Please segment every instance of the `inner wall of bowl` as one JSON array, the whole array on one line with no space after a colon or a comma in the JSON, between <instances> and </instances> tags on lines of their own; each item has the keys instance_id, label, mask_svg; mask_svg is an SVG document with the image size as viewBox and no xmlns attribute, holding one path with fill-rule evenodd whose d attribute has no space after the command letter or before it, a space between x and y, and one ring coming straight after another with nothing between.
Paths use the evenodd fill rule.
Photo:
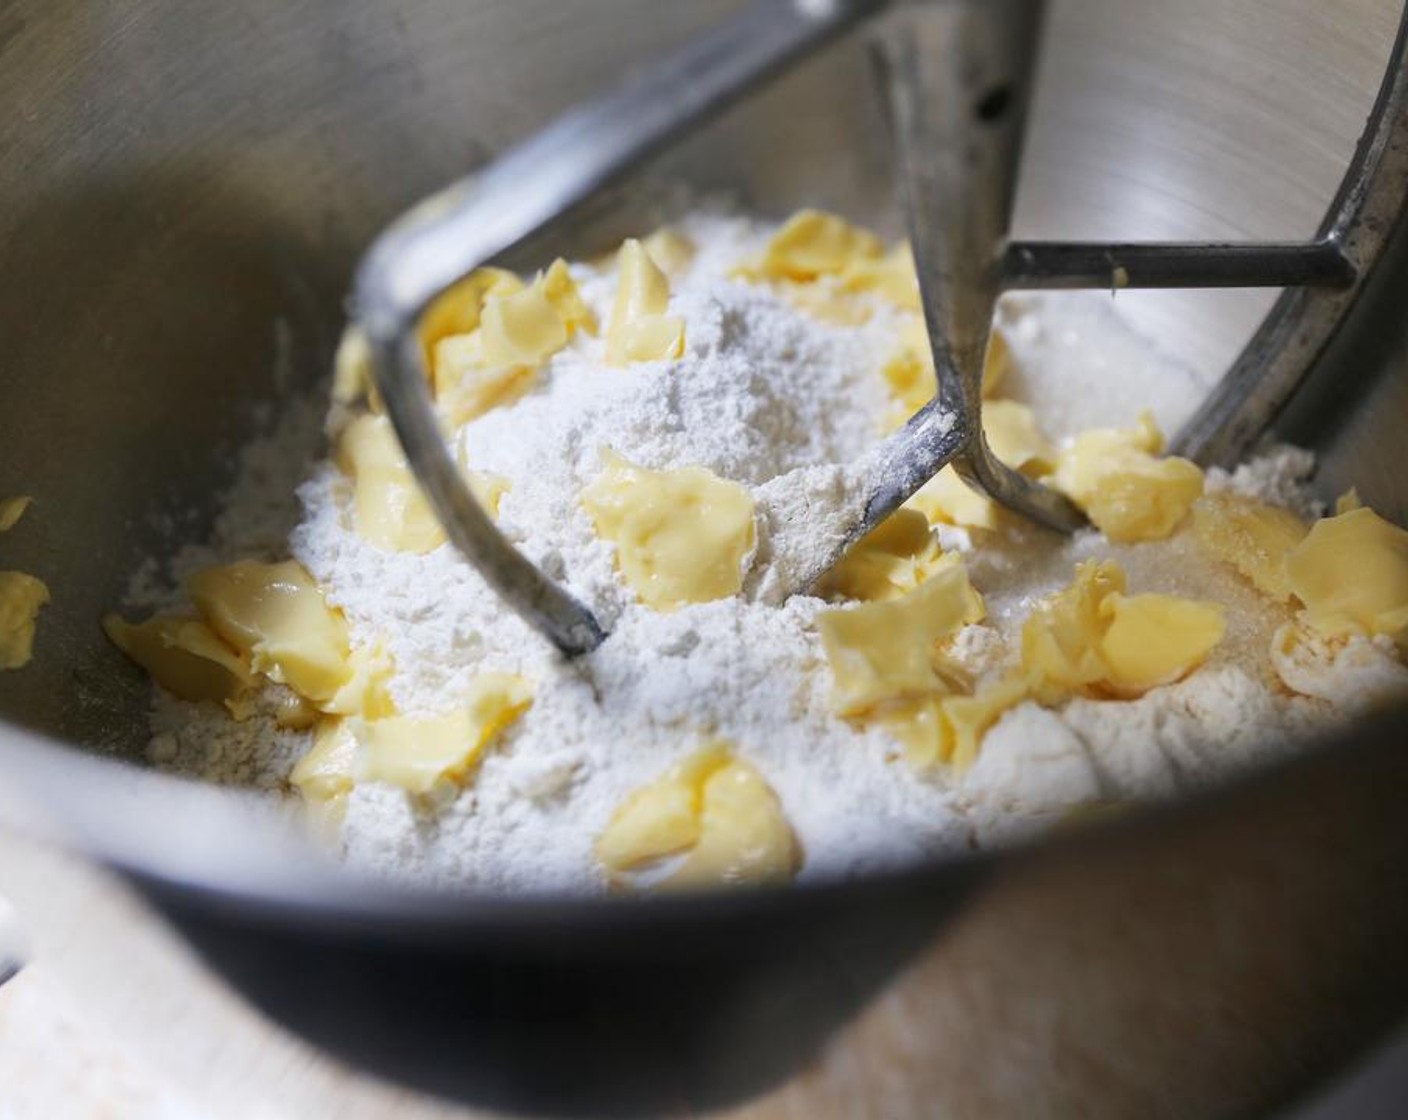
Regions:
<instances>
[{"instance_id":1,"label":"inner wall of bowl","mask_svg":"<svg viewBox=\"0 0 1408 1120\"><path fill-rule=\"evenodd\" d=\"M385 220L563 109L741 5L735 1L671 5L635 0L582 9L545 0L493 3L263 0L194 15L176 0L150 0L119 16L81 0L20 0L0 28L0 99L21 109L0 123L0 277L8 306L0 322L0 495L31 493L38 502L19 529L0 540L0 565L40 574L52 588L31 667L0 676L0 717L19 726L134 757L145 740L146 681L105 644L97 625L143 560L208 533L237 448L327 369L355 256ZM1344 169L1380 77L1397 17L1393 0L1197 2L1054 0L1015 220L1018 236L1062 238L1294 238L1311 234ZM769 214L820 204L897 232L885 131L861 42L842 43L662 160L657 176L730 192ZM1268 293L1123 293L1119 305L1161 346L1213 381L1271 301ZM1329 451L1337 473L1356 478L1367 496L1403 513L1406 495L1385 489L1404 471L1400 442L1370 439L1350 424ZM597 245L650 224L640 190L626 190L575 233L574 242Z\"/></svg>"}]
</instances>

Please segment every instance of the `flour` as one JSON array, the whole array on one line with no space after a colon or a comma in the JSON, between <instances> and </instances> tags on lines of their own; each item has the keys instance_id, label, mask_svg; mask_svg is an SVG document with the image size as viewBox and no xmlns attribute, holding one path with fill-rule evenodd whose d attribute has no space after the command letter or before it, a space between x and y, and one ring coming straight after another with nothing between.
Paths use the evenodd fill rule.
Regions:
<instances>
[{"instance_id":1,"label":"flour","mask_svg":"<svg viewBox=\"0 0 1408 1120\"><path fill-rule=\"evenodd\" d=\"M591 606L612 633L599 650L569 666L503 603L448 544L424 556L377 550L351 529L348 480L327 462L308 468L292 512L285 478L307 461L306 445L284 431L247 454L240 482L210 544L181 552L169 575L238 556L292 553L346 615L355 645L385 640L398 668L390 689L400 710L413 716L447 711L482 671L518 672L535 682L535 703L492 747L471 783L456 796L419 800L387 785L362 784L351 794L340 838L347 860L376 873L504 891L582 891L601 887L592 844L621 799L712 738L728 739L772 784L805 852L801 880L852 874L1024 836L1091 802L1173 796L1290 749L1370 679L1379 693L1403 685L1391 649L1302 650L1305 699L1279 686L1265 651L1290 614L1196 554L1188 540L1115 546L1091 530L1066 539L1018 521L983 542L958 529L941 531L943 547L963 553L990 617L958 634L953 653L978 680L996 680L1016 659L1019 626L1038 598L1066 584L1078 560L1110 556L1126 567L1132 588L1215 600L1228 606L1229 632L1207 665L1186 681L1129 702L1075 700L1058 712L1019 704L989 732L977 762L965 775L913 773L887 734L840 721L829 710L830 676L813 623L821 602L801 595L779 604L777 591L834 549L861 494L857 462L880 441L891 405L879 367L893 352L898 322L883 306L861 327L830 326L800 312L771 290L730 280L730 271L764 242L768 228L736 217L699 212L682 224L700 252L672 282L671 312L687 320L684 358L607 368L600 340L580 334L548 362L533 392L464 426L452 439L465 462L510 481L498 514L501 529L535 563ZM758 548L742 596L659 614L636 603L579 503L607 447L648 469L698 465L751 488L758 505ZM1152 353L1111 311L1106 296L1013 300L1002 314L1021 371L1003 391L1031 402L1051 436L1064 439L1093 424L1127 425L1146 406L1169 428L1189 413L1203 392L1195 376ZM155 696L149 757L155 763L202 779L277 793L310 737L274 724L279 689L268 689L252 717L237 724L221 709ZM1209 483L1307 509L1308 457L1282 449ZM585 301L605 321L615 281L609 269L572 267ZM180 596L146 575L133 601L166 608Z\"/></svg>"}]
</instances>

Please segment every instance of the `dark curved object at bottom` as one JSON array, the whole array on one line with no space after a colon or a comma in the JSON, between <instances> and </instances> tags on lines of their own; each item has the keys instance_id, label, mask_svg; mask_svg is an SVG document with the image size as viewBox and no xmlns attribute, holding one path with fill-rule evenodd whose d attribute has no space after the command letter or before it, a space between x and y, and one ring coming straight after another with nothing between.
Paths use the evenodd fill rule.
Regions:
<instances>
[{"instance_id":1,"label":"dark curved object at bottom","mask_svg":"<svg viewBox=\"0 0 1408 1120\"><path fill-rule=\"evenodd\" d=\"M373 921L302 914L242 913L215 899L145 883L148 894L211 963L269 1015L351 1064L430 1092L492 1108L551 1115L618 1117L718 1108L755 1096L790 1075L924 946L961 902L981 870L977 860L935 873L812 891L621 903L614 916L568 903L526 906L521 918L486 928L471 909L454 918Z\"/></svg>"},{"instance_id":2,"label":"dark curved object at bottom","mask_svg":"<svg viewBox=\"0 0 1408 1120\"><path fill-rule=\"evenodd\" d=\"M709 1111L755 1096L798 1070L957 914L983 910L977 935L993 952L965 966L982 970L972 1032L998 1045L1011 1029L1013 1006L1058 1008L1069 1029L1040 1041L1055 1060L1091 1061L1093 1044L1113 1063L1112 1099L1149 1103L1173 1093L1221 1103L1205 1115L1263 1115L1308 1090L1403 1018L1408 997L1408 711L1399 710L1270 775L1260 774L1200 802L1094 825L1014 856L953 861L847 884L688 898L463 902L440 898L380 913L272 903L148 881L139 884L213 966L270 1016L360 1069L470 1104L537 1115L621 1117ZM1182 1086L1178 1058L1205 1065L1218 1037L1236 1037L1239 1054L1215 1084ZM1121 1053L1130 1029L1163 1038L1156 1067L1132 1083ZM940 1056L946 1039L915 1039ZM954 936L974 938L967 917ZM980 892L984 906L963 905Z\"/></svg>"}]
</instances>

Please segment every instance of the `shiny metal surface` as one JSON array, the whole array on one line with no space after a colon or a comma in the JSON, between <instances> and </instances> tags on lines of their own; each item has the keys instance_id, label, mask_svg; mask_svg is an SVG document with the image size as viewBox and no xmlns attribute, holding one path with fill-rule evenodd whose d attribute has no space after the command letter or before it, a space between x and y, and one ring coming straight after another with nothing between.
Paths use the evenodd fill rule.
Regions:
<instances>
[{"instance_id":1,"label":"shiny metal surface","mask_svg":"<svg viewBox=\"0 0 1408 1120\"><path fill-rule=\"evenodd\" d=\"M143 767L146 682L105 644L97 623L145 556L210 530L232 451L269 419L256 405L311 387L329 366L354 263L377 230L403 209L650 58L683 43L742 6L731 2L499 0L254 0L200 10L172 1L10 0L0 14L0 210L0 494L29 493L39 499L21 526L0 539L0 565L35 572L54 588L30 668L0 675L0 766L50 807L60 830L217 923L253 919L301 931L332 923L350 940L403 928L466 940L504 929L525 942L548 922L614 937L613 922L653 920L654 910L388 891L322 867L235 790L194 787ZM1294 240L1312 237L1351 156L1394 39L1395 0L1052 0L1012 232L1022 240ZM884 129L859 44L840 43L661 163L659 173L740 192L748 203L779 216L802 204L830 207L898 233ZM1389 517L1408 518L1408 323L1402 313L1408 254L1400 244L1377 281L1280 429L1317 449L1326 497L1351 483ZM1238 353L1273 300L1267 292L1118 292L1116 305L1160 346L1210 382ZM1255 789L1222 802L1244 866L1269 866L1301 844L1318 855L1340 848L1304 791L1268 799L1258 828L1236 831L1236 806ZM1277 1030L1278 1047L1222 1048L1250 1069L1246 1100L1264 1101L1329 1053L1319 1032ZM583 220L573 235L587 248L654 224L653 204L627 192ZM1295 925L1331 916L1349 867L1310 905L1294 905L1290 878L1272 884L1288 910L1273 939L1247 932L1247 953L1292 944ZM1209 853L1226 847L1221 840L1189 858L1220 922L1239 885ZM1371 928L1318 928L1314 948L1285 972L1319 985L1312 967L1341 959L1325 948ZM1113 873L1082 898L1082 913L1127 913L1131 880ZM1176 853L1187 826L1175 819L1139 823L1148 846ZM1015 922L1011 944L1032 947L1053 927ZM1078 882L1092 882L1059 846L1043 858ZM727 908L689 909L686 926L725 919ZM1328 980L1315 990L1333 1005L1339 992ZM1335 819L1356 819L1349 791ZM864 913L845 896L836 913ZM1171 947L1160 976L1183 958ZM1105 846L1115 864L1124 834Z\"/></svg>"},{"instance_id":2,"label":"shiny metal surface","mask_svg":"<svg viewBox=\"0 0 1408 1120\"><path fill-rule=\"evenodd\" d=\"M997 460L988 447L982 425L982 375L992 322L1003 281L1002 261L1008 242L1026 116L1032 90L1043 5L1029 0L1002 3L909 5L896 10L880 39L883 79L897 151L897 176L904 199L937 381L936 398L889 440L879 459L883 468L871 474L868 499L843 544L852 544L878 525L951 460L959 475L1004 505L1050 528L1069 531L1085 523L1084 516L1063 496L1029 480ZM943 440L926 439L927 413L949 425ZM841 557L839 548L826 567Z\"/></svg>"},{"instance_id":3,"label":"shiny metal surface","mask_svg":"<svg viewBox=\"0 0 1408 1120\"><path fill-rule=\"evenodd\" d=\"M351 5L330 29L316 1L266 0L192 23L179 6L155 0L136 9L38 0L9 4L0 16L0 96L18 110L0 122L0 262L7 312L0 320L0 491L36 495L36 508L2 543L4 564L41 574L54 588L32 667L0 676L5 743L43 745L44 736L125 754L141 741L144 682L104 643L96 623L147 553L210 527L213 491L232 470L228 453L260 425L257 403L315 382L327 367L355 257L386 217L609 81L632 61L683 43L739 5L602 3L588 16L551 3ZM1389 0L1222 5L1208 0L1177 16L1159 3L1055 2L1013 230L1019 238L1288 238L1312 233L1350 156L1392 41L1397 6ZM739 185L754 204L778 214L803 203L831 206L895 230L882 131L859 44L845 43L715 127L661 169L708 186ZM1330 430L1298 432L1325 452L1329 488L1353 478L1369 502L1400 518L1408 509L1408 478L1395 425L1402 412L1402 319L1379 306L1352 358L1364 393L1342 401ZM1119 292L1118 305L1166 350L1211 377L1244 341L1268 301L1257 293L1147 292ZM606 237L650 219L629 196L592 226ZM561 65L561 43L573 43L572 67Z\"/></svg>"},{"instance_id":4,"label":"shiny metal surface","mask_svg":"<svg viewBox=\"0 0 1408 1120\"><path fill-rule=\"evenodd\" d=\"M212 492L231 472L229 452L261 425L257 403L317 382L330 359L354 260L387 217L610 81L632 62L684 43L740 4L600 3L588 14L550 3L349 5L332 27L315 0L264 0L192 23L177 5L153 0L137 9L38 0L9 4L0 15L0 96L18 110L0 122L0 266L7 310L0 320L0 490L39 498L23 525L0 543L5 565L39 573L54 589L31 668L0 676L5 749L45 757L47 739L133 756L142 740L145 683L104 642L96 623L146 555L211 526ZM1393 40L1394 2L1195 4L1180 15L1157 3L1054 2L1013 230L1021 239L1292 238L1312 233L1349 159ZM860 44L844 43L710 130L661 169L707 186L740 186L751 203L778 214L803 203L831 206L896 231L883 132ZM1360 384L1321 429L1299 418L1297 434L1325 455L1327 493L1351 481L1391 516L1408 514L1408 479L1398 427L1405 412L1402 318L1380 304L1346 353ZM1239 348L1269 301L1258 293L1125 292L1118 305L1164 349L1211 377ZM651 221L628 195L580 235L590 242ZM166 844L135 843L145 826L138 814L120 817L142 857L161 861ZM133 797L167 780L132 769ZM561 43L573 43L572 66L562 65Z\"/></svg>"},{"instance_id":5,"label":"shiny metal surface","mask_svg":"<svg viewBox=\"0 0 1408 1120\"><path fill-rule=\"evenodd\" d=\"M1408 187L1408 18L1404 22L1355 154L1314 241L1299 243L1012 243L1008 232L1043 2L965 3L955 0L871 1L812 5L789 0L757 0L739 15L529 138L479 172L423 201L379 236L358 268L353 312L370 344L378 386L404 451L449 537L507 604L569 658L594 650L607 636L593 612L519 553L474 498L445 447L429 393L416 325L434 300L476 268L561 227L597 193L719 111L868 17L890 10L876 55L896 149L895 174L906 208L937 373L937 396L858 465L864 493L836 547L781 591L781 598L814 585L843 555L951 461L968 484L1047 528L1071 532L1086 521L1068 499L1008 468L991 454L982 432L980 370L997 298L1005 288L1310 286L1321 291L1286 291L1173 444L1176 451L1201 463L1230 467L1249 453L1288 403L1343 322L1403 212Z\"/></svg>"}]
</instances>

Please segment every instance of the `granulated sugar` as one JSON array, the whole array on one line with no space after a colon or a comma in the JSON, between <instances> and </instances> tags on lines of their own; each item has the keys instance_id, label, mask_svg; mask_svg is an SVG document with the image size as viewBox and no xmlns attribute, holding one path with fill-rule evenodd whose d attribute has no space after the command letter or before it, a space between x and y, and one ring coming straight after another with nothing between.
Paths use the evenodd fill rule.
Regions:
<instances>
[{"instance_id":1,"label":"granulated sugar","mask_svg":"<svg viewBox=\"0 0 1408 1120\"><path fill-rule=\"evenodd\" d=\"M963 530L942 530L943 547L963 552L989 621L959 633L954 654L979 678L995 677L1012 656L1011 639L1036 600L1069 582L1075 562L1095 555L1119 560L1134 590L1169 592L1226 604L1230 628L1208 663L1187 680L1128 702L1074 700L1057 712L1021 703L990 730L976 764L964 775L913 772L887 734L838 720L827 703L831 679L812 620L823 604L805 596L771 604L780 569L831 548L856 484L846 468L879 441L891 403L879 367L893 353L896 323L884 306L862 327L831 326L800 312L772 291L728 278L768 235L767 227L732 217L698 213L682 225L701 251L673 284L671 312L687 319L683 359L605 367L599 340L579 337L550 360L533 392L466 425L456 437L469 465L508 478L498 524L530 559L592 607L613 633L601 649L570 666L509 610L448 544L422 556L373 548L350 528L348 480L331 464L315 465L299 494L304 512L286 544L347 616L355 645L385 640L397 666L391 694L406 715L446 711L482 671L518 672L535 682L535 703L493 746L464 791L436 804L385 785L362 784L351 794L341 836L347 859L371 871L503 891L600 889L592 843L621 799L714 736L729 740L772 784L806 854L800 879L853 873L1020 836L1092 801L1168 796L1219 778L1290 746L1372 677L1380 688L1402 687L1403 667L1369 642L1304 666L1310 700L1279 687L1266 654L1271 635L1290 614L1198 556L1187 539L1116 547L1091 530L1066 538L1016 523L977 547ZM648 469L697 465L752 488L760 506L758 556L742 596L659 614L635 602L579 501L607 446ZM1020 370L1011 394L1033 402L1048 434L1061 439L1093 424L1128 425L1143 406L1172 428L1200 398L1197 379L1151 352L1112 312L1108 296L1025 298L1003 317ZM279 791L310 736L274 725L275 687L252 718L235 724L222 709L155 697L152 761L208 780ZM224 516L215 548L188 552L175 565L177 576L204 562L280 551L279 493L262 493L256 468ZM1209 488L1230 487L1304 509L1307 458L1281 450L1230 475L1210 474ZM610 272L574 267L584 298L604 320L615 285ZM148 585L136 600L165 607L173 596Z\"/></svg>"}]
</instances>

